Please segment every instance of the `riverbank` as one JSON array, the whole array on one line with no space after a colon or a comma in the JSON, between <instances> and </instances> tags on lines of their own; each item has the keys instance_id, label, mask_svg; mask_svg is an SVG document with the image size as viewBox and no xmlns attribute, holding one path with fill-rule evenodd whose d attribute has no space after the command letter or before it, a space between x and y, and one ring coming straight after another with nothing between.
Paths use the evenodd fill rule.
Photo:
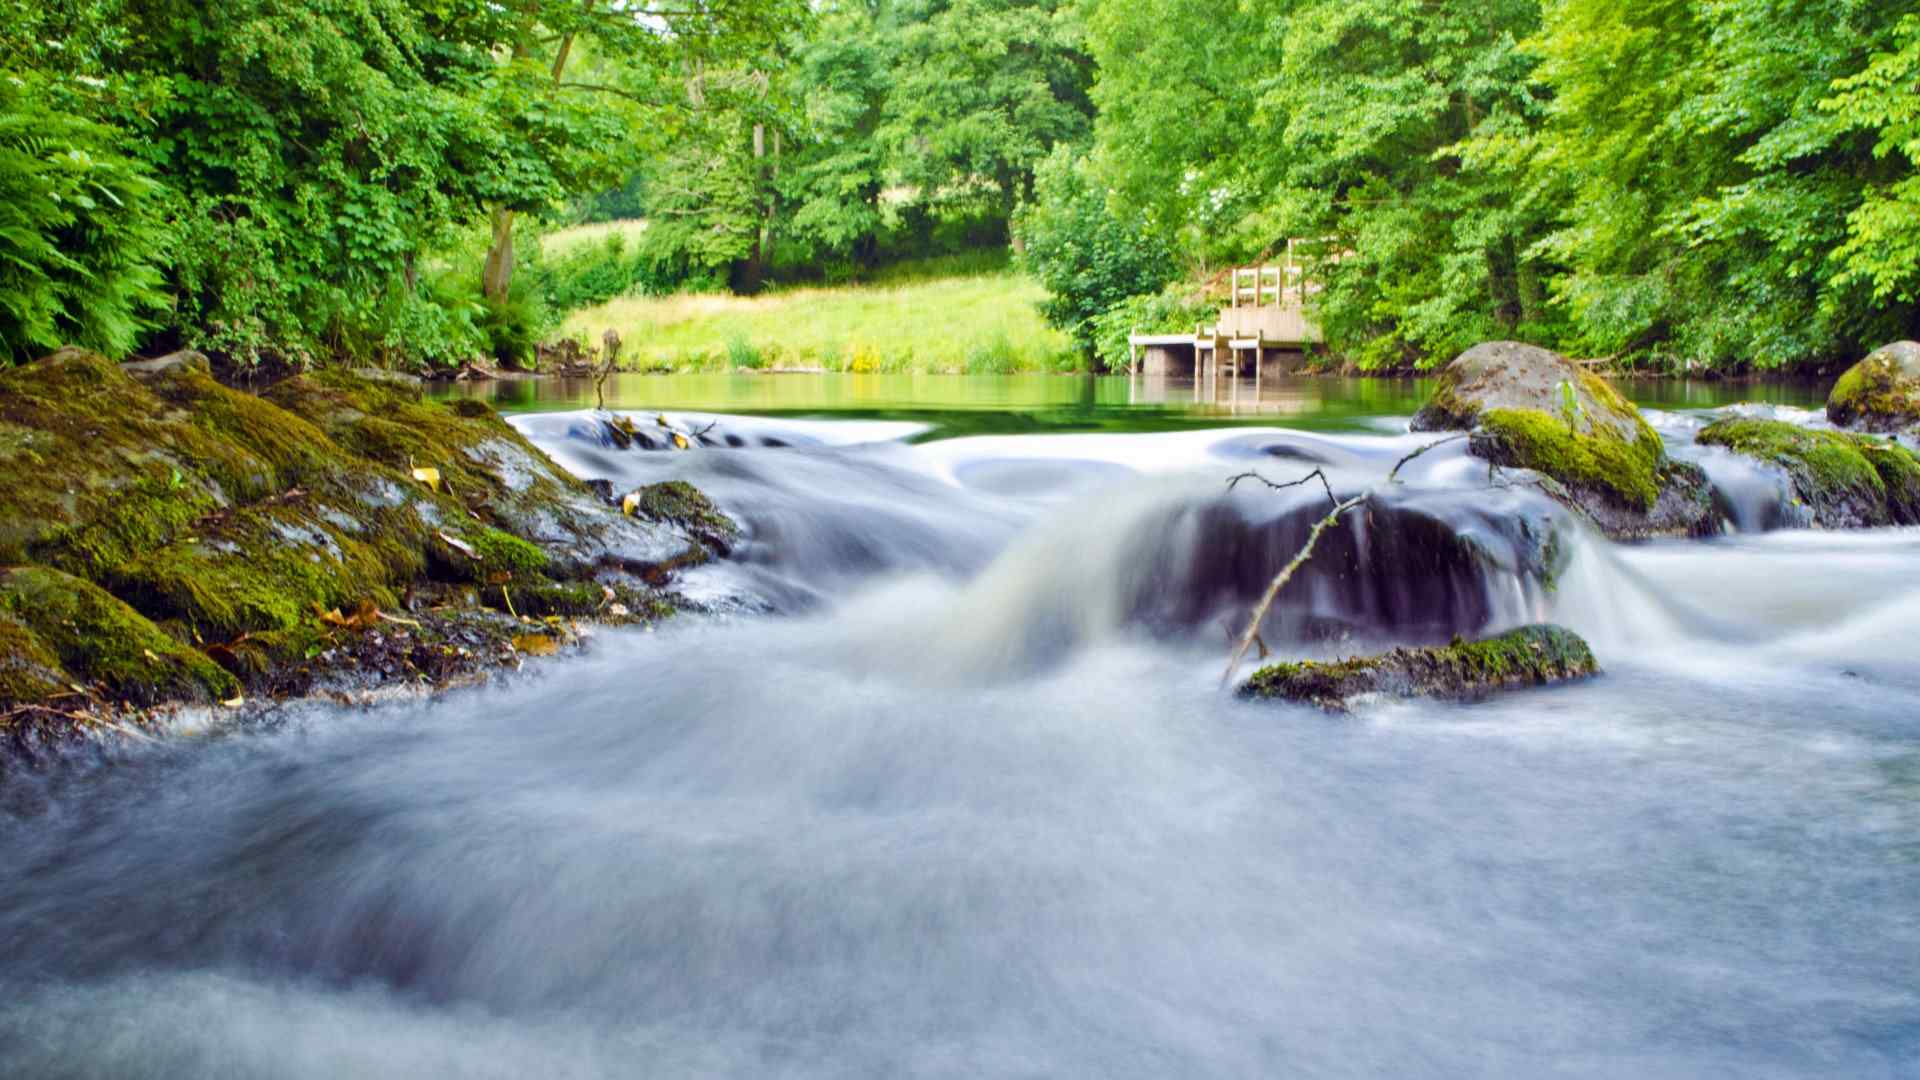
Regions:
<instances>
[{"instance_id":1,"label":"riverbank","mask_svg":"<svg viewBox=\"0 0 1920 1080\"><path fill-rule=\"evenodd\" d=\"M15 479L0 492L0 737L26 749L93 729L138 730L178 708L225 709L318 693L450 686L576 643L585 624L653 623L684 606L671 588L675 572L724 552L731 525L689 486L631 493L599 491L558 467L481 401L430 402L410 377L333 371L294 376L254 394L221 385L194 354L125 366L70 349L0 374L0 463Z\"/></svg>"},{"instance_id":2,"label":"riverbank","mask_svg":"<svg viewBox=\"0 0 1920 1080\"><path fill-rule=\"evenodd\" d=\"M1046 292L1035 280L1015 270L964 259L904 265L863 285L787 287L751 297L704 293L622 298L569 315L560 334L597 344L609 328L622 337L622 369L637 371L703 371L793 369L874 373L948 372L982 374L1071 370L1082 363L1069 338L1047 325L1037 309Z\"/></svg>"}]
</instances>

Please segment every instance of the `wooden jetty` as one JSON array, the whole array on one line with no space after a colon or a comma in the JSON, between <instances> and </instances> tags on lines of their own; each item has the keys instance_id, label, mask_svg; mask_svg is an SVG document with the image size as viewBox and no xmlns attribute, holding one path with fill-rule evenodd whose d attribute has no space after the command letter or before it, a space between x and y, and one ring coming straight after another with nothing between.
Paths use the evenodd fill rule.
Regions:
<instances>
[{"instance_id":1,"label":"wooden jetty","mask_svg":"<svg viewBox=\"0 0 1920 1080\"><path fill-rule=\"evenodd\" d=\"M1140 374L1148 377L1185 376L1216 391L1223 364L1234 380L1250 368L1257 386L1271 353L1298 352L1323 340L1319 329L1306 317L1305 300L1317 287L1311 284L1296 254L1296 241L1290 241L1283 264L1233 268L1229 305L1220 311L1215 326L1197 326L1192 333L1154 334L1130 333L1129 375Z\"/></svg>"}]
</instances>

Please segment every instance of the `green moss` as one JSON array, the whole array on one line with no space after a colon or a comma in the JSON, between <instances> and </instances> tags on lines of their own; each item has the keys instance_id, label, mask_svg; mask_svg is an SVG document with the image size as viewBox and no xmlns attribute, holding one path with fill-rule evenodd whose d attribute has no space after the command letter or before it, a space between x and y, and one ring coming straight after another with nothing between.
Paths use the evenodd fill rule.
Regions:
<instances>
[{"instance_id":1,"label":"green moss","mask_svg":"<svg viewBox=\"0 0 1920 1080\"><path fill-rule=\"evenodd\" d=\"M1860 440L1862 452L1878 474L1885 489L1889 515L1896 524L1920 525L1920 459L1907 449L1891 442L1883 443L1863 438Z\"/></svg>"},{"instance_id":2,"label":"green moss","mask_svg":"<svg viewBox=\"0 0 1920 1080\"><path fill-rule=\"evenodd\" d=\"M232 676L205 655L176 641L131 607L90 582L46 567L16 567L0 573L0 609L32 633L67 672L78 673L126 700L143 704L172 699L215 700L231 697L239 688Z\"/></svg>"},{"instance_id":3,"label":"green moss","mask_svg":"<svg viewBox=\"0 0 1920 1080\"><path fill-rule=\"evenodd\" d=\"M683 481L667 481L642 487L635 493L638 497L634 512L637 516L681 527L715 550L724 554L739 537L738 525L717 507L703 492Z\"/></svg>"},{"instance_id":4,"label":"green moss","mask_svg":"<svg viewBox=\"0 0 1920 1080\"><path fill-rule=\"evenodd\" d=\"M1659 496L1658 474L1665 452L1659 436L1634 413L1638 435L1630 441L1617 435L1612 427L1587 421L1589 429L1583 432L1556 417L1534 409L1496 409L1482 413L1474 444L1475 452L1501 465L1536 470L1572 487L1596 491L1623 506L1650 512Z\"/></svg>"},{"instance_id":5,"label":"green moss","mask_svg":"<svg viewBox=\"0 0 1920 1080\"><path fill-rule=\"evenodd\" d=\"M0 613L0 705L11 703L42 703L68 692L70 679L51 650L25 625L9 614Z\"/></svg>"},{"instance_id":6,"label":"green moss","mask_svg":"<svg viewBox=\"0 0 1920 1080\"><path fill-rule=\"evenodd\" d=\"M1920 417L1920 381L1904 372L1894 346L1877 351L1853 366L1838 379L1829 395L1826 411L1831 422L1845 427L1864 426L1876 428L1896 427Z\"/></svg>"},{"instance_id":7,"label":"green moss","mask_svg":"<svg viewBox=\"0 0 1920 1080\"><path fill-rule=\"evenodd\" d=\"M1878 472L1863 453L1860 439L1847 433L1815 430L1780 421L1732 417L1715 423L1702 430L1696 440L1703 445L1721 446L1752 457L1788 466L1810 478L1821 490L1849 490L1883 495L1884 486Z\"/></svg>"},{"instance_id":8,"label":"green moss","mask_svg":"<svg viewBox=\"0 0 1920 1080\"><path fill-rule=\"evenodd\" d=\"M1359 657L1333 662L1300 661L1275 664L1260 669L1239 689L1240 696L1312 703L1328 709L1344 709L1353 699L1368 695L1474 698L1503 687L1544 684L1597 674L1598 667L1587 644L1575 634L1557 626L1534 625L1471 643L1457 636L1448 646L1415 649L1401 648L1373 657Z\"/></svg>"},{"instance_id":9,"label":"green moss","mask_svg":"<svg viewBox=\"0 0 1920 1080\"><path fill-rule=\"evenodd\" d=\"M1779 421L1731 417L1708 426L1698 437L1700 444L1723 447L1786 470L1796 498L1811 509L1816 523L1827 526L1851 526L1920 523L1920 463L1903 447L1847 432L1815 430Z\"/></svg>"},{"instance_id":10,"label":"green moss","mask_svg":"<svg viewBox=\"0 0 1920 1080\"><path fill-rule=\"evenodd\" d=\"M487 572L505 571L521 574L538 573L548 565L548 555L535 545L498 529L488 528L482 530L472 538L472 544L479 558L480 567Z\"/></svg>"}]
</instances>

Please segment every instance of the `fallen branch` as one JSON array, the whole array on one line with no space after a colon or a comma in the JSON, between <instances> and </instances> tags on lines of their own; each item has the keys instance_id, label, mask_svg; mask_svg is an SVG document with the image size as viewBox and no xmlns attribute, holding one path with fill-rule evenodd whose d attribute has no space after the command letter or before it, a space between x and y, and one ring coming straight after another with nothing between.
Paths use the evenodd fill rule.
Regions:
<instances>
[{"instance_id":1,"label":"fallen branch","mask_svg":"<svg viewBox=\"0 0 1920 1080\"><path fill-rule=\"evenodd\" d=\"M1396 483L1398 473L1402 467L1431 450L1441 445L1469 437L1469 433L1462 432L1424 445L1401 458L1390 471L1387 478L1388 483Z\"/></svg>"},{"instance_id":2,"label":"fallen branch","mask_svg":"<svg viewBox=\"0 0 1920 1080\"><path fill-rule=\"evenodd\" d=\"M1283 490L1304 485L1317 478L1322 482L1330 503L1339 502L1331 488L1330 483L1323 470L1316 468L1304 476L1294 481L1282 483L1272 481L1255 471L1248 471L1229 478L1227 485L1230 490L1234 489L1240 481L1247 479L1257 479L1271 490Z\"/></svg>"}]
</instances>

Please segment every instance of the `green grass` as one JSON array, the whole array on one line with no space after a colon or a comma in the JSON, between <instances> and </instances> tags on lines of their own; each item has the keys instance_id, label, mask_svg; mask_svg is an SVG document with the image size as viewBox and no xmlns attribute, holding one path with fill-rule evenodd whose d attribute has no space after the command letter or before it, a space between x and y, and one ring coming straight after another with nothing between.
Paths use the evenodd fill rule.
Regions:
<instances>
[{"instance_id":1,"label":"green grass","mask_svg":"<svg viewBox=\"0 0 1920 1080\"><path fill-rule=\"evenodd\" d=\"M621 298L571 315L561 333L597 342L606 329L615 328L626 342L621 367L634 370L716 371L745 367L795 370L1010 373L1070 369L1079 362L1068 337L1044 324L1036 306L1046 295L1039 283L994 261L964 256L888 268L869 283L832 287L790 287L754 297L706 294Z\"/></svg>"},{"instance_id":2,"label":"green grass","mask_svg":"<svg viewBox=\"0 0 1920 1080\"><path fill-rule=\"evenodd\" d=\"M620 220L600 223L572 226L544 234L540 238L541 253L544 258L555 259L600 242L613 235L625 236L629 250L635 245L646 227L646 222L641 220Z\"/></svg>"}]
</instances>

